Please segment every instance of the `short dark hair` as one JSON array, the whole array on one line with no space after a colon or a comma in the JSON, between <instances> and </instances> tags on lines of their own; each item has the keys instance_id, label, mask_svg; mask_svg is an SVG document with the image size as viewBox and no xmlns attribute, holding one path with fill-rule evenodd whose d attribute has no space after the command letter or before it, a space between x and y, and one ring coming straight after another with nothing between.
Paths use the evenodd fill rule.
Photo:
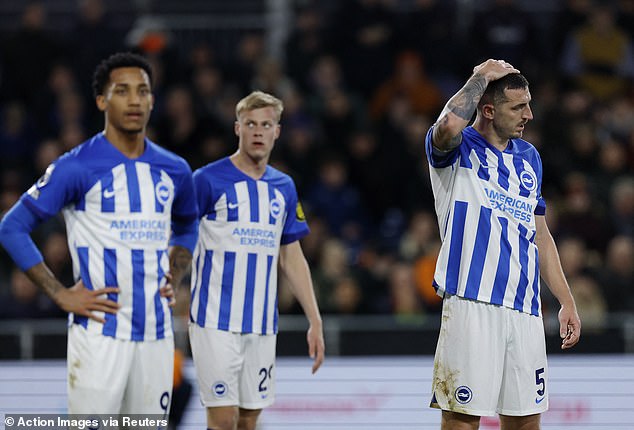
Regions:
<instances>
[{"instance_id":1,"label":"short dark hair","mask_svg":"<svg viewBox=\"0 0 634 430\"><path fill-rule=\"evenodd\" d=\"M520 73L512 73L489 83L479 103L481 105L490 103L495 104L502 102L506 100L504 92L507 89L521 89L528 88L529 84L528 80Z\"/></svg>"},{"instance_id":2,"label":"short dark hair","mask_svg":"<svg viewBox=\"0 0 634 430\"><path fill-rule=\"evenodd\" d=\"M110 79L110 74L114 69L126 67L137 67L142 69L147 73L151 85L153 76L150 64L144 56L130 52L122 52L120 53L116 53L105 59L98 65L94 73L92 86L94 96L96 97L103 94L106 86Z\"/></svg>"}]
</instances>

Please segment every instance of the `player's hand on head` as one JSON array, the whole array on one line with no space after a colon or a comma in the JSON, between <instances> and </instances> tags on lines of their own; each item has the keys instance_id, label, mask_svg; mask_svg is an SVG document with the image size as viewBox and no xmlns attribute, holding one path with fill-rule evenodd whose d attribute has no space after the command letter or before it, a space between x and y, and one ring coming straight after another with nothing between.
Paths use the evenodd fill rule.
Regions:
<instances>
[{"instance_id":1,"label":"player's hand on head","mask_svg":"<svg viewBox=\"0 0 634 430\"><path fill-rule=\"evenodd\" d=\"M164 286L159 289L161 297L168 298L168 306L174 307L176 303L175 291L172 285L172 275L168 273L165 276L168 282Z\"/></svg>"},{"instance_id":2,"label":"player's hand on head","mask_svg":"<svg viewBox=\"0 0 634 430\"><path fill-rule=\"evenodd\" d=\"M325 357L325 344L322 330L314 328L311 326L307 333L307 338L309 349L309 355L313 360L312 373L314 374L321 366L324 361Z\"/></svg>"},{"instance_id":3,"label":"player's hand on head","mask_svg":"<svg viewBox=\"0 0 634 430\"><path fill-rule=\"evenodd\" d=\"M499 79L511 73L519 73L521 72L509 63L503 60L488 59L484 62L474 67L473 74L479 74L484 76L489 82L495 80Z\"/></svg>"},{"instance_id":4,"label":"player's hand on head","mask_svg":"<svg viewBox=\"0 0 634 430\"><path fill-rule=\"evenodd\" d=\"M86 288L82 280L81 280L72 287L65 289L59 291L56 296L56 300L62 309L68 312L88 317L102 323L106 322L104 318L94 314L93 312L101 312L115 314L120 307L118 303L107 298L105 294L115 293L119 293L119 289L115 287L108 287L97 290L91 290Z\"/></svg>"}]
</instances>

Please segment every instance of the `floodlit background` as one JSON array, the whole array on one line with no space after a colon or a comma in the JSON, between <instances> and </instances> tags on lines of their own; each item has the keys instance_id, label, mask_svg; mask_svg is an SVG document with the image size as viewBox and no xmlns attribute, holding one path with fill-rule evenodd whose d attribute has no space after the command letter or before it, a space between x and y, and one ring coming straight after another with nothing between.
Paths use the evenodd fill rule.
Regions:
<instances>
[{"instance_id":1,"label":"floodlit background","mask_svg":"<svg viewBox=\"0 0 634 430\"><path fill-rule=\"evenodd\" d=\"M6 211L58 156L102 129L104 123L91 95L91 76L98 61L117 50L135 50L147 56L155 68L155 107L148 132L153 140L186 158L194 169L235 151L237 141L233 134L234 104L254 88L270 92L285 100L281 135L271 162L294 177L312 232L302 243L311 268L325 324L328 360L319 374L310 378L305 343L305 323L298 306L283 286L280 291L281 331L278 341L278 403L263 414L262 428L371 428L436 428L440 414L428 408L432 357L437 336L440 302L431 285L439 238L423 145L424 135L450 96L465 82L474 66L487 58L503 58L519 68L530 80L534 118L523 135L540 150L545 170L543 192L548 205L547 216L583 322L582 341L573 350L560 355L555 301L546 290L542 296L551 364L551 410L543 417L544 428L628 429L634 421L626 403L634 394L634 52L634 0L591 1L587 0L231 0L76 0L18 1L0 0L0 212ZM6 253L0 250L0 414L15 411L26 404L34 410L64 411L65 316L17 270ZM63 222L56 216L33 234L50 268L69 286L73 281ZM175 315L178 347L183 354L183 386L194 384L186 332L188 287L182 286ZM203 414L194 385L181 425L197 426ZM483 419L482 428L495 428L495 422Z\"/></svg>"}]
</instances>

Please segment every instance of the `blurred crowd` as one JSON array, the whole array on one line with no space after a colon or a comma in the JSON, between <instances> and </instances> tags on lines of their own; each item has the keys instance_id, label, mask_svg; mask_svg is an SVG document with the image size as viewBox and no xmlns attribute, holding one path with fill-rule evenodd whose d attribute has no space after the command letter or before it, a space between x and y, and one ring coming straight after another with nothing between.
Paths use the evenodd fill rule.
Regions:
<instances>
[{"instance_id":1,"label":"blurred crowd","mask_svg":"<svg viewBox=\"0 0 634 430\"><path fill-rule=\"evenodd\" d=\"M440 240L423 143L425 134L448 99L467 80L473 66L487 58L504 58L522 71L530 81L534 119L523 136L540 150L544 166L543 193L547 203L547 216L585 328L600 330L610 314L634 310L634 0L605 1L561 0L545 19L512 0L493 0L467 14L460 9L471 2L419 0L292 1L288 35L275 56L271 51L266 30L239 31L228 56L220 51L230 42L214 39L181 45L169 24L148 29L115 27L105 0L79 0L72 29L62 33L47 23L47 2L25 3L20 24L0 41L0 211L6 211L54 159L102 129L104 120L95 107L90 84L97 61L118 50L134 50L148 56L155 70L155 104L148 135L159 144L185 157L194 169L235 151L238 143L233 131L235 103L254 88L273 93L285 102L281 133L271 164L293 176L312 231L301 243L312 269L318 299L324 314L379 314L414 315L439 312L440 302L431 285ZM4 251L0 255L0 318L35 318L64 316L13 264ZM74 284L62 218L56 217L33 234L49 266L67 286ZM279 301L282 314L299 311L290 294L281 287ZM187 313L188 287L180 288L180 312ZM543 294L545 313L556 313L553 298Z\"/></svg>"}]
</instances>

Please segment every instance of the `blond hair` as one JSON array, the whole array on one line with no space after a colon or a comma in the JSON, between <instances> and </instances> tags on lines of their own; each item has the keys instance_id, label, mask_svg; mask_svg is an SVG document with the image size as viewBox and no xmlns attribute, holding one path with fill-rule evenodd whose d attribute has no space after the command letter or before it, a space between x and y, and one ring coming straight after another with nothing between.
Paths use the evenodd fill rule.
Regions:
<instances>
[{"instance_id":1,"label":"blond hair","mask_svg":"<svg viewBox=\"0 0 634 430\"><path fill-rule=\"evenodd\" d=\"M269 107L273 107L276 114L276 119L279 123L284 107L283 106L283 102L279 99L270 94L260 91L254 91L239 101L236 106L236 118L239 119L240 114L245 111L251 111L257 109Z\"/></svg>"}]
</instances>

